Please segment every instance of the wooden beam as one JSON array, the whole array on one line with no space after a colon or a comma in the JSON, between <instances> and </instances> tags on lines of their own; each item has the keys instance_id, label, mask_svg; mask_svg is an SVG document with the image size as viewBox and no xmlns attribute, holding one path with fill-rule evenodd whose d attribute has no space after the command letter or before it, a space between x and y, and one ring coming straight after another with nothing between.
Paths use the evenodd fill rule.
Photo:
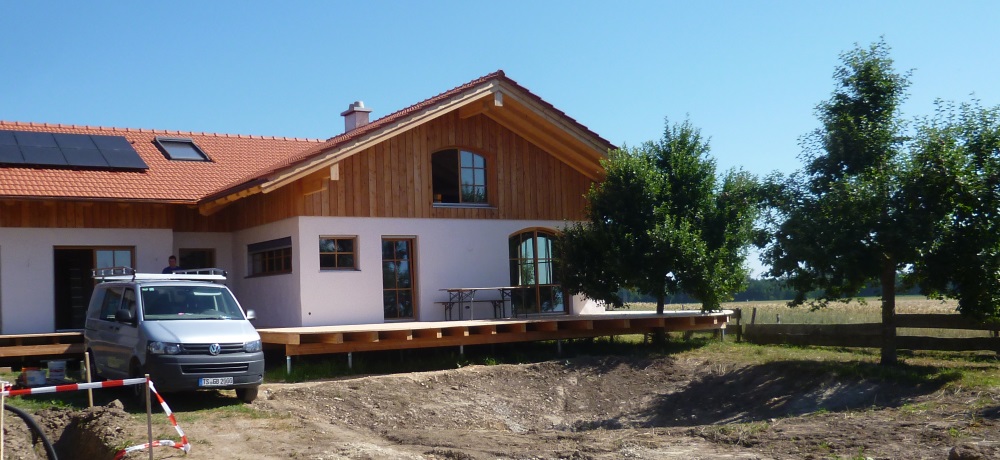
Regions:
<instances>
[{"instance_id":1,"label":"wooden beam","mask_svg":"<svg viewBox=\"0 0 1000 460\"><path fill-rule=\"evenodd\" d=\"M490 118L502 126L512 131L541 148L561 161L592 180L600 180L603 175L599 162L594 162L582 160L576 150L571 146L565 143L557 136L547 133L539 126L510 112L505 108L501 110L496 110L486 113Z\"/></svg>"},{"instance_id":2,"label":"wooden beam","mask_svg":"<svg viewBox=\"0 0 1000 460\"><path fill-rule=\"evenodd\" d=\"M458 115L460 119L466 119L476 115L485 113L496 107L503 107L503 93L499 91L493 93L491 98L489 95L459 108Z\"/></svg>"},{"instance_id":3,"label":"wooden beam","mask_svg":"<svg viewBox=\"0 0 1000 460\"><path fill-rule=\"evenodd\" d=\"M378 331L378 341L388 340L403 341L408 341L413 340L413 331L408 329L404 330Z\"/></svg>"},{"instance_id":4,"label":"wooden beam","mask_svg":"<svg viewBox=\"0 0 1000 460\"><path fill-rule=\"evenodd\" d=\"M85 351L83 343L65 343L63 344L31 345L26 345L6 347L0 347L0 358L52 355L75 354L81 354Z\"/></svg>"}]
</instances>

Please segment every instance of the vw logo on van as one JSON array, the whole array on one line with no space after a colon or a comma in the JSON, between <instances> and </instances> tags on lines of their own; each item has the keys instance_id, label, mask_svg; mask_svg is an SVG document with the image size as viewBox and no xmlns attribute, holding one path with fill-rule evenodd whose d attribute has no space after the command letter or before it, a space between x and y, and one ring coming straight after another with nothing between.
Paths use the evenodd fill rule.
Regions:
<instances>
[{"instance_id":1,"label":"vw logo on van","mask_svg":"<svg viewBox=\"0 0 1000 460\"><path fill-rule=\"evenodd\" d=\"M221 348L220 344L216 343L214 343L209 346L208 350L211 355L217 355L221 352Z\"/></svg>"}]
</instances>

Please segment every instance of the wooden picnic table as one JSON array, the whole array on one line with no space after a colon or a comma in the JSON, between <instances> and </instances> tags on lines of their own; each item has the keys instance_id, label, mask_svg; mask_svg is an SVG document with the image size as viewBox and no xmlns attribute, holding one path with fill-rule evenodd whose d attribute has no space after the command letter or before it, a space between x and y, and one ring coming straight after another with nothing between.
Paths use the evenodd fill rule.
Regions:
<instances>
[{"instance_id":1,"label":"wooden picnic table","mask_svg":"<svg viewBox=\"0 0 1000 460\"><path fill-rule=\"evenodd\" d=\"M474 319L474 311L473 307L476 294L481 291L496 291L500 294L500 299L493 299L485 300L493 304L495 318L508 318L506 304L511 302L511 315L517 317L511 299L513 290L522 288L524 286L496 286L494 287L478 287L444 288L440 289L441 291L448 292L449 298L447 302L442 302L445 307L446 319L452 319L452 315L454 307L458 306L458 319L462 321L463 317L462 311L467 307L469 311L469 319Z\"/></svg>"}]
</instances>

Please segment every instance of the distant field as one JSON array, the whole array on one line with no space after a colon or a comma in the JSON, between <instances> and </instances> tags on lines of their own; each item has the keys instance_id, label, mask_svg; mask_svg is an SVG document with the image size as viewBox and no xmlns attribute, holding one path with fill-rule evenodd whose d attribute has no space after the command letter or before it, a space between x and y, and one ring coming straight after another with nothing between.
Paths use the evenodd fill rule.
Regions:
<instances>
[{"instance_id":1,"label":"distant field","mask_svg":"<svg viewBox=\"0 0 1000 460\"><path fill-rule=\"evenodd\" d=\"M723 305L725 309L742 309L743 324L749 324L756 308L755 324L793 323L798 324L828 324L881 323L881 305L878 298L865 298L864 302L832 303L825 308L813 310L807 305L796 307L787 307L787 301L766 301L730 302ZM921 296L903 296L896 299L896 312L900 314L956 314L957 301L951 300L944 301L930 300ZM901 335L912 335L950 337L958 337L989 336L989 331L920 330L910 329L901 329L897 332ZM672 304L665 307L669 310L700 310L700 304ZM634 303L626 306L632 310L655 310L655 303Z\"/></svg>"}]
</instances>

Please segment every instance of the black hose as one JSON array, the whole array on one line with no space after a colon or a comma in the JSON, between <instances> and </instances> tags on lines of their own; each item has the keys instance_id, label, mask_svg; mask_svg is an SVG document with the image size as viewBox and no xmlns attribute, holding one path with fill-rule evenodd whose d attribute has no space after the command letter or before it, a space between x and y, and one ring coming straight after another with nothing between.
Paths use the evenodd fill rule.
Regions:
<instances>
[{"instance_id":1,"label":"black hose","mask_svg":"<svg viewBox=\"0 0 1000 460\"><path fill-rule=\"evenodd\" d=\"M4 403L4 409L10 411L19 416L36 436L41 438L44 447L49 460L58 460L58 458L54 448L49 439L46 437L44 432L31 415L20 409Z\"/></svg>"}]
</instances>

